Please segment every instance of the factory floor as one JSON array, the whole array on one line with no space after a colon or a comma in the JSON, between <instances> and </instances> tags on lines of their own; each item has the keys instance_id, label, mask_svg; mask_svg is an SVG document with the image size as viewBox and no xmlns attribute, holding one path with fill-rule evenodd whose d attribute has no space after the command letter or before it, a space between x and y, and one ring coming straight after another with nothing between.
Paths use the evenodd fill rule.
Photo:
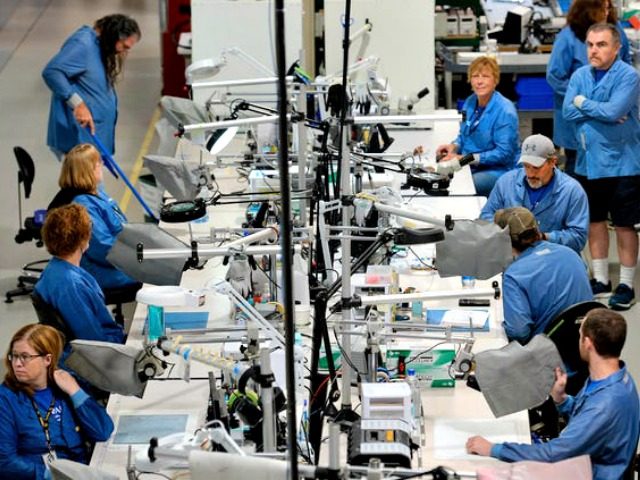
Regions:
<instances>
[{"instance_id":1,"label":"factory floor","mask_svg":"<svg viewBox=\"0 0 640 480\"><path fill-rule=\"evenodd\" d=\"M0 6L0 165L0 292L14 288L20 266L27 262L47 257L46 252L32 243L15 244L14 237L18 228L17 166L12 149L16 144L26 149L34 158L36 170L35 180L30 198L23 202L23 216L32 215L35 209L45 208L56 192L59 163L46 146L46 133L50 94L41 77L42 68L72 32L83 24L91 24L98 18L109 13L124 13L136 18L142 30L142 40L132 50L126 62L124 78L117 87L120 108L116 141L116 160L132 179L137 178L142 154L155 152L156 139L153 131L161 89L159 1L153 0L1 0ZM0 301L0 353L4 356L10 337L20 326L37 321L29 297L18 297L11 305ZM628 321L629 331L623 356L636 380L640 382L640 307L636 305L624 314ZM123 183L107 176L106 191L119 202L132 222L143 221L142 209L126 192ZM612 281L616 284L618 269L615 240L612 234L610 259ZM640 296L640 269L636 276L636 288ZM4 374L4 365L0 365L0 379Z\"/></svg>"}]
</instances>

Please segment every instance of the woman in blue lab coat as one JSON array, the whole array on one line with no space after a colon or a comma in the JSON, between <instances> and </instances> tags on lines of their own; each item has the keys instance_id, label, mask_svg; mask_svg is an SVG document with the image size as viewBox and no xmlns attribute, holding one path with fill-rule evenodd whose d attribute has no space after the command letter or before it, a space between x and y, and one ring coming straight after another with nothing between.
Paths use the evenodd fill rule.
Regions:
<instances>
[{"instance_id":1,"label":"woman in blue lab coat","mask_svg":"<svg viewBox=\"0 0 640 480\"><path fill-rule=\"evenodd\" d=\"M500 78L499 66L493 57L479 57L470 64L468 71L468 79L474 93L466 99L462 108L463 118L458 137L452 143L439 146L437 150L438 156L442 157L438 166L438 171L443 172L454 171L460 168L458 160L469 153L475 157L471 167L476 194L488 197L497 179L512 168L517 160L519 145L518 116L513 103L495 90Z\"/></svg>"},{"instance_id":2,"label":"woman in blue lab coat","mask_svg":"<svg viewBox=\"0 0 640 480\"><path fill-rule=\"evenodd\" d=\"M47 143L59 158L79 143L92 141L89 132L94 133L111 155L115 151L115 129L117 118L118 101L115 86L122 72L123 64L129 51L140 39L141 31L136 21L126 15L112 14L101 18L92 26L85 25L72 34L64 43L59 51L48 63L42 73L43 79L52 92L47 139Z\"/></svg>"},{"instance_id":3,"label":"woman in blue lab coat","mask_svg":"<svg viewBox=\"0 0 640 480\"><path fill-rule=\"evenodd\" d=\"M61 189L49 206L49 209L73 202L83 205L87 210L91 218L92 228L89 248L82 257L81 266L94 277L102 289L116 288L133 286L139 283L116 268L106 258L118 235L127 221L125 216L113 199L108 196L100 187L103 179L103 164L100 154L92 144L80 144L71 149L65 156L59 179L59 185Z\"/></svg>"},{"instance_id":4,"label":"woman in blue lab coat","mask_svg":"<svg viewBox=\"0 0 640 480\"><path fill-rule=\"evenodd\" d=\"M58 368L58 362L61 356L64 338L57 330L49 326L32 323L21 328L11 340L5 362L7 372L0 390L0 477L16 480L39 480L52 478L45 464L55 457L85 463L89 461L86 442L106 441L114 429L113 423L107 412L82 390L75 379L67 372Z\"/></svg>"},{"instance_id":5,"label":"woman in blue lab coat","mask_svg":"<svg viewBox=\"0 0 640 480\"><path fill-rule=\"evenodd\" d=\"M554 121L553 140L556 145L564 148L566 160L564 171L570 175L574 175L575 167L577 146L575 122L569 122L563 117L562 108L565 95L571 76L578 68L588 64L587 51L585 43L586 33L589 27L596 23L609 23L617 25L621 38L620 58L627 63L631 63L631 54L628 40L617 18L616 12L612 5L611 0L574 0L567 15L567 24L556 36L547 69L547 81L554 91Z\"/></svg>"},{"instance_id":6,"label":"woman in blue lab coat","mask_svg":"<svg viewBox=\"0 0 640 480\"><path fill-rule=\"evenodd\" d=\"M114 320L104 303L104 294L93 277L80 266L80 259L88 247L91 234L91 221L85 208L76 204L69 204L49 211L43 227L43 239L48 252L53 256L35 286L35 290L44 301L59 312L74 338L117 343L124 343L124 331Z\"/></svg>"}]
</instances>

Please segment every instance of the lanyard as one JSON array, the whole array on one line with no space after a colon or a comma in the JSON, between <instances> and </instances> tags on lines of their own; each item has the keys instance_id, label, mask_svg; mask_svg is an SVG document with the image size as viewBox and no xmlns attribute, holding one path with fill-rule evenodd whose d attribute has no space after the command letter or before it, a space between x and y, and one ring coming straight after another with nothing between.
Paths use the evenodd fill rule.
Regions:
<instances>
[{"instance_id":1,"label":"lanyard","mask_svg":"<svg viewBox=\"0 0 640 480\"><path fill-rule=\"evenodd\" d=\"M54 459L54 455L53 450L51 446L51 440L49 430L49 420L53 411L55 404L55 396L52 396L51 404L48 409L44 418L42 416L33 398L30 398L33 408L37 416L44 433L49 454L48 458L50 462Z\"/></svg>"},{"instance_id":2,"label":"lanyard","mask_svg":"<svg viewBox=\"0 0 640 480\"><path fill-rule=\"evenodd\" d=\"M473 113L471 118L465 122L469 135L473 134L474 131L478 128L482 115L486 109L486 107L480 108L482 107L477 106Z\"/></svg>"}]
</instances>

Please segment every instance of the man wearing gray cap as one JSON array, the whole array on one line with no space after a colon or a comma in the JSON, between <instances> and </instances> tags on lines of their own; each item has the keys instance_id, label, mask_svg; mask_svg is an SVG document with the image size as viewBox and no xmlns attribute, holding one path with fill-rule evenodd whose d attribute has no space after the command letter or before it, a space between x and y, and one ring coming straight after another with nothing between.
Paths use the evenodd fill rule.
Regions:
<instances>
[{"instance_id":1,"label":"man wearing gray cap","mask_svg":"<svg viewBox=\"0 0 640 480\"><path fill-rule=\"evenodd\" d=\"M504 328L509 341L516 340L525 345L535 334L544 332L548 323L564 310L570 306L593 298L586 267L577 253L568 247L543 240L535 218L531 212L523 207L513 207L496 211L494 222L501 227L509 229L513 251L515 259L503 273L503 294Z\"/></svg>"},{"instance_id":2,"label":"man wearing gray cap","mask_svg":"<svg viewBox=\"0 0 640 480\"><path fill-rule=\"evenodd\" d=\"M583 189L577 181L556 168L557 156L553 142L547 137L538 134L527 137L523 143L519 163L524 167L510 171L499 178L480 214L481 219L492 221L497 210L506 208L520 206L527 208L535 215L544 239L554 243L565 245L580 253L586 244L589 224L589 214L587 197Z\"/></svg>"}]
</instances>

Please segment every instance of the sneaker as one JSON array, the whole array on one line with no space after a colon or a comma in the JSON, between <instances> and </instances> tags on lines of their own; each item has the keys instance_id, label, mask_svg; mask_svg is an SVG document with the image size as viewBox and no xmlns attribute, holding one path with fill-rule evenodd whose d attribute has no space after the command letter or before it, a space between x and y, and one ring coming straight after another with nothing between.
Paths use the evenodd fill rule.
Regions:
<instances>
[{"instance_id":1,"label":"sneaker","mask_svg":"<svg viewBox=\"0 0 640 480\"><path fill-rule=\"evenodd\" d=\"M635 297L634 290L625 284L619 284L615 290L609 301L609 305L611 309L620 311L627 310L635 303Z\"/></svg>"},{"instance_id":2,"label":"sneaker","mask_svg":"<svg viewBox=\"0 0 640 480\"><path fill-rule=\"evenodd\" d=\"M595 298L606 296L610 295L612 291L612 285L610 281L606 285L603 283L594 279L590 279L590 283L594 297Z\"/></svg>"}]
</instances>

